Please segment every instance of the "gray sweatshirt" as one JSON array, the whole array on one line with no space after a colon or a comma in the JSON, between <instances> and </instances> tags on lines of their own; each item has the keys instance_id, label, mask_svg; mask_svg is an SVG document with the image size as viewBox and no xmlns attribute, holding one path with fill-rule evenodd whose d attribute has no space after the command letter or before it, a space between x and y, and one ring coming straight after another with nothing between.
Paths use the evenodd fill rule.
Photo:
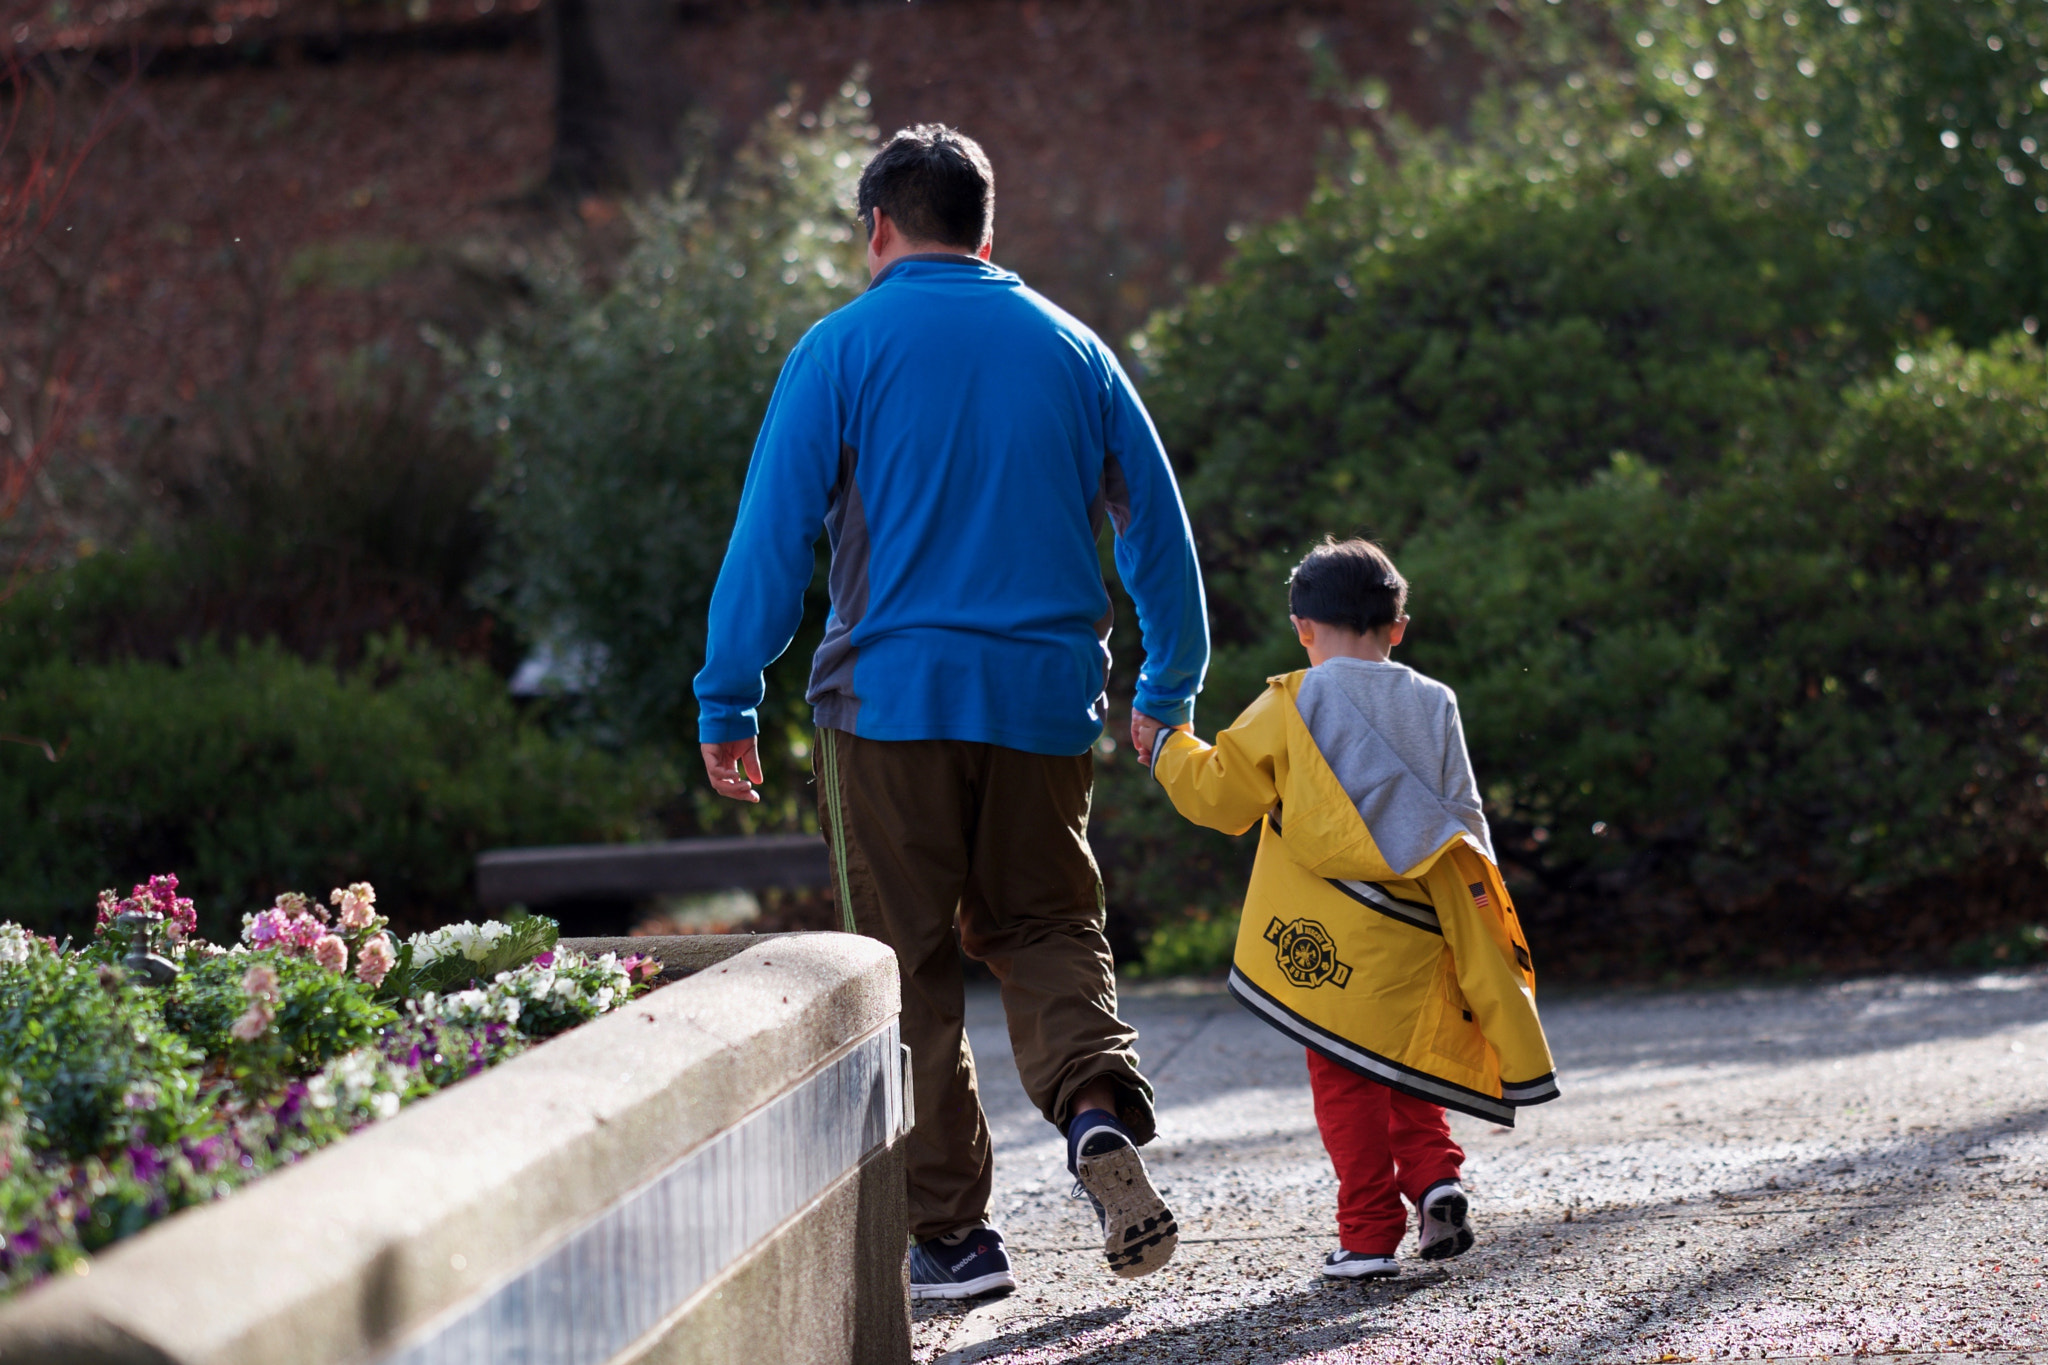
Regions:
<instances>
[{"instance_id":1,"label":"gray sweatshirt","mask_svg":"<svg viewBox=\"0 0 2048 1365\"><path fill-rule=\"evenodd\" d=\"M1355 806L1388 864L1398 872L1413 868L1460 831L1469 833L1489 859L1494 858L1490 835L1464 740L1454 692L1402 664L1339 657L1310 668L1300 685L1297 707L1312 738Z\"/></svg>"}]
</instances>

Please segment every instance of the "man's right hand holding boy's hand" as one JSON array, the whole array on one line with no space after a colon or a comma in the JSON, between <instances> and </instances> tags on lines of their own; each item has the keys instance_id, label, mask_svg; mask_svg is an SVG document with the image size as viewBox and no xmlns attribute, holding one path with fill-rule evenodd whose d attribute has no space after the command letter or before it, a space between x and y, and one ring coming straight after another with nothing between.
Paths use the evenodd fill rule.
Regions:
<instances>
[{"instance_id":1,"label":"man's right hand holding boy's hand","mask_svg":"<svg viewBox=\"0 0 2048 1365\"><path fill-rule=\"evenodd\" d=\"M1172 729L1192 734L1192 723L1170 726L1134 709L1131 715L1131 741L1141 764L1150 767L1155 744L1162 730Z\"/></svg>"}]
</instances>

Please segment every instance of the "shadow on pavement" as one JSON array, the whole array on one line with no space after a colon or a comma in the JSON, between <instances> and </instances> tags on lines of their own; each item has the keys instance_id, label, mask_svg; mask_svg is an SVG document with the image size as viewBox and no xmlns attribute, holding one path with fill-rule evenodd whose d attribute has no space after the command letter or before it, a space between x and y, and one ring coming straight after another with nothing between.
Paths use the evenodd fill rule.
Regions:
<instances>
[{"instance_id":1,"label":"shadow on pavement","mask_svg":"<svg viewBox=\"0 0 2048 1365\"><path fill-rule=\"evenodd\" d=\"M1570 1221L1527 1217L1504 1222L1493 1239L1523 1242L1531 1252L1479 1269L1435 1267L1391 1281L1315 1285L1205 1318L1174 1323L1059 1359L1061 1365L1151 1365L1155 1362L1216 1358L1250 1362L1282 1362L1356 1346L1377 1337L1413 1333L1414 1323L1374 1322L1373 1311L1446 1285L1465 1297L1513 1293L1517 1270L1544 1273L1537 1252L1544 1229L1555 1230L1573 1250L1597 1259L1603 1249L1650 1223L1725 1217L1756 1218L1766 1225L1744 1247L1689 1266L1676 1255L1643 1285L1611 1285L1584 1267L1550 1272L1580 1281L1567 1289L1611 1296L1603 1310L1581 1300L1580 1318L1547 1337L1542 1353L1547 1359L1576 1362L1651 1350L1650 1340L1681 1329L1720 1333L1758 1330L1733 1309L1755 1305L1769 1294L1808 1286L1823 1274L1817 1263L1840 1251L1841 1225L1819 1230L1800 1215L1845 1215L1860 1237L1905 1222L1953 1193L1928 1174L1878 1190L1816 1190L1810 1187L1846 1160L1859 1170L1897 1164L1899 1139L1886 1139L1795 1166L1790 1188L1760 1185L1724 1191L1718 1204L1668 1202L1593 1212ZM961 1361L986 1359L1013 1350L1048 1347L1120 1320L1131 1310L1119 1308L1018 1323L958 1356ZM2000 1115L1993 1121L1921 1135L1912 1145L1929 1150L1939 1165L1995 1140L2048 1130L2048 1108ZM1841 1355L1914 1348L1846 1340ZM1861 1202L1813 1207L1812 1200L1845 1198Z\"/></svg>"}]
</instances>

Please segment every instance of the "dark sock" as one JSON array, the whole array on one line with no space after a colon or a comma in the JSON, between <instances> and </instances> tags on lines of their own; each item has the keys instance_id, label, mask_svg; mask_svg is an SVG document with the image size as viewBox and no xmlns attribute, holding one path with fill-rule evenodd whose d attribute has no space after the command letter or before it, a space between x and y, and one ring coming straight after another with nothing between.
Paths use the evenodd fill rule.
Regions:
<instances>
[{"instance_id":1,"label":"dark sock","mask_svg":"<svg viewBox=\"0 0 2048 1365\"><path fill-rule=\"evenodd\" d=\"M1110 1111L1095 1109L1084 1111L1071 1120L1068 1131L1070 1173L1075 1173L1080 1155L1095 1155L1116 1145L1116 1141L1097 1139L1091 1146L1091 1139L1105 1130L1123 1143L1132 1145L1129 1133Z\"/></svg>"}]
</instances>

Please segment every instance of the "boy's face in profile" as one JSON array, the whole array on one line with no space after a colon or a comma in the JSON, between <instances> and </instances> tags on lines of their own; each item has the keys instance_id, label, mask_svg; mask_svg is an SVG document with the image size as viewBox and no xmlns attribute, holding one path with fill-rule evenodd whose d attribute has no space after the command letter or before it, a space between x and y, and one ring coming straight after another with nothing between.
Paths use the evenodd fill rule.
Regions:
<instances>
[{"instance_id":1,"label":"boy's face in profile","mask_svg":"<svg viewBox=\"0 0 2048 1365\"><path fill-rule=\"evenodd\" d=\"M1402 642L1409 619L1405 614L1392 623L1363 633L1338 625L1290 615L1299 641L1309 655L1311 666L1318 666L1330 658L1345 657L1377 662L1387 662L1393 648Z\"/></svg>"}]
</instances>

